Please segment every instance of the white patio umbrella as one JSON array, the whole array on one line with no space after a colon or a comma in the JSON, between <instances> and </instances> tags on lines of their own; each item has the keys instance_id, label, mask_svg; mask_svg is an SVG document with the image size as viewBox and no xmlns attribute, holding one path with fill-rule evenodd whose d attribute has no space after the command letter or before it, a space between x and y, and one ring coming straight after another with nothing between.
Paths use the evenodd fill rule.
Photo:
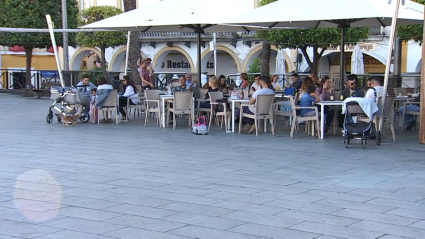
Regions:
<instances>
[{"instance_id":1,"label":"white patio umbrella","mask_svg":"<svg viewBox=\"0 0 425 239\"><path fill-rule=\"evenodd\" d=\"M357 74L361 75L364 74L364 66L363 55L362 53L359 45L356 45L352 53L351 62L351 74Z\"/></svg>"},{"instance_id":2,"label":"white patio umbrella","mask_svg":"<svg viewBox=\"0 0 425 239\"><path fill-rule=\"evenodd\" d=\"M197 40L198 42L198 80L201 81L201 34L219 32L245 32L248 30L243 27L234 26L216 25L224 17L229 17L253 9L254 4L248 4L246 0L163 0L144 6L141 8L127 12L81 27L82 28L117 30L148 32L194 32L198 34Z\"/></svg>"},{"instance_id":3,"label":"white patio umbrella","mask_svg":"<svg viewBox=\"0 0 425 239\"><path fill-rule=\"evenodd\" d=\"M279 49L277 54L276 61L276 68L275 73L282 75L282 85L286 85L285 84L284 80L285 81L283 73L284 75L286 72L286 66L285 62L284 51L283 49Z\"/></svg>"},{"instance_id":4,"label":"white patio umbrella","mask_svg":"<svg viewBox=\"0 0 425 239\"><path fill-rule=\"evenodd\" d=\"M398 1L392 1L391 6L387 0L322 0L318 1L306 0L298 0L294 5L292 0L280 0L233 17L230 17L221 21L222 24L243 26L248 30L257 30L264 29L269 30L283 28L328 28L337 27L341 28L341 46L345 46L345 35L347 27L382 26L390 26L394 13L394 4ZM403 6L400 6L397 25L416 24L422 24L424 17L424 6L420 4L407 0ZM341 57L340 72L342 76L345 71L344 57L344 47L341 47Z\"/></svg>"}]
</instances>

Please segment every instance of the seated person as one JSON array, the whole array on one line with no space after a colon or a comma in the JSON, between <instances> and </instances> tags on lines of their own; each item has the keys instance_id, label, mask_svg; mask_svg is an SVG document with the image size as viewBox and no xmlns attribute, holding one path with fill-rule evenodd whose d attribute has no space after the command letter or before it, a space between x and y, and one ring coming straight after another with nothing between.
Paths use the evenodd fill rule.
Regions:
<instances>
[{"instance_id":1,"label":"seated person","mask_svg":"<svg viewBox=\"0 0 425 239\"><path fill-rule=\"evenodd\" d=\"M293 73L292 75L292 79L293 83L290 86L290 88L296 88L294 89L299 90L301 87L303 81L301 80L299 75L297 73Z\"/></svg>"},{"instance_id":2,"label":"seated person","mask_svg":"<svg viewBox=\"0 0 425 239\"><path fill-rule=\"evenodd\" d=\"M347 80L346 82L347 88L345 88L342 92L343 100L350 97L364 97L364 93L361 89L357 89L357 83L356 83L358 78L357 77L355 74L352 74L347 76ZM338 118L338 127L344 132L343 128L344 118L345 118L343 114L342 113L342 109L339 113Z\"/></svg>"},{"instance_id":3,"label":"seated person","mask_svg":"<svg viewBox=\"0 0 425 239\"><path fill-rule=\"evenodd\" d=\"M416 125L416 121L414 115L408 114L406 114L406 116L405 120L407 121L407 125L406 130L408 131L412 130L415 125ZM406 110L410 111L419 112L420 110L420 104L413 104L411 105L406 105ZM404 110L404 106L399 108L399 112L400 116L402 116L405 109ZM414 102L420 102L420 95L413 100L411 101Z\"/></svg>"},{"instance_id":4,"label":"seated person","mask_svg":"<svg viewBox=\"0 0 425 239\"><path fill-rule=\"evenodd\" d=\"M330 100L332 94L333 96L334 94L334 89L331 84L331 81L328 75L321 80L320 85L316 90L315 93L320 96L321 100L328 101Z\"/></svg>"},{"instance_id":5,"label":"seated person","mask_svg":"<svg viewBox=\"0 0 425 239\"><path fill-rule=\"evenodd\" d=\"M183 92L188 91L187 87L188 87L186 83L186 79L185 76L181 76L179 80L180 80L180 85L176 87L174 87L173 92ZM170 125L173 124L173 114L169 114L170 121L169 122ZM170 103L170 107L173 107L172 103L171 105Z\"/></svg>"},{"instance_id":6,"label":"seated person","mask_svg":"<svg viewBox=\"0 0 425 239\"><path fill-rule=\"evenodd\" d=\"M218 92L219 90L217 84L217 80L215 76L210 76L208 84L209 85L208 90L208 92ZM211 107L210 102L206 101L200 103L200 108L209 108ZM206 92L205 99L209 99L209 94L207 93Z\"/></svg>"},{"instance_id":7,"label":"seated person","mask_svg":"<svg viewBox=\"0 0 425 239\"><path fill-rule=\"evenodd\" d=\"M247 73L241 73L240 76L240 80L241 78L242 82L240 86L240 88L244 89L249 87L248 77Z\"/></svg>"},{"instance_id":8,"label":"seated person","mask_svg":"<svg viewBox=\"0 0 425 239\"><path fill-rule=\"evenodd\" d=\"M308 85L305 93L301 96L300 105L301 106L311 106L315 103L321 102L321 98L315 93L316 89L317 88L313 85ZM334 115L334 111L330 108L326 109L325 107L325 112L322 113L326 114L325 133L327 133L333 120ZM300 111L300 115L304 117L305 116L315 116L315 110L313 109L301 109Z\"/></svg>"},{"instance_id":9,"label":"seated person","mask_svg":"<svg viewBox=\"0 0 425 239\"><path fill-rule=\"evenodd\" d=\"M84 108L84 112L87 113L88 113L90 109L91 91L93 89L97 87L91 82L90 83L89 77L88 75L84 75L83 74L82 79L76 86L76 90L81 93L80 94L81 98L81 102Z\"/></svg>"},{"instance_id":10,"label":"seated person","mask_svg":"<svg viewBox=\"0 0 425 239\"><path fill-rule=\"evenodd\" d=\"M302 79L302 83L300 89L300 96L304 95L307 91L307 87L310 85L314 85L313 79L309 77L306 77L306 79L305 77L303 81Z\"/></svg>"},{"instance_id":11,"label":"seated person","mask_svg":"<svg viewBox=\"0 0 425 239\"><path fill-rule=\"evenodd\" d=\"M258 81L261 87L260 89L251 92L252 97L249 101L249 105L254 105L259 94L260 95L264 95L273 94L274 96L274 91L268 87L271 82L270 77L266 75L264 75L260 77ZM252 119L244 117L241 122L245 124L245 125L243 129L243 132L252 133L255 129L254 119ZM254 115L255 111L255 107L243 107L243 113L250 114ZM235 112L237 118L240 116L240 109L239 109Z\"/></svg>"},{"instance_id":12,"label":"seated person","mask_svg":"<svg viewBox=\"0 0 425 239\"><path fill-rule=\"evenodd\" d=\"M377 101L377 97L378 98L383 96L383 90L384 90L383 86L380 85L380 80L374 77L373 77L369 79L368 84L369 87L373 87L375 89L369 89L366 93L365 98L369 98L374 100ZM375 93L376 91L376 99L375 97Z\"/></svg>"},{"instance_id":13,"label":"seated person","mask_svg":"<svg viewBox=\"0 0 425 239\"><path fill-rule=\"evenodd\" d=\"M218 79L218 87L219 91L224 92L222 93L227 93L229 92L229 88L227 84L227 81L224 75L220 75Z\"/></svg>"},{"instance_id":14,"label":"seated person","mask_svg":"<svg viewBox=\"0 0 425 239\"><path fill-rule=\"evenodd\" d=\"M273 88L273 89L278 90L282 90L284 88L283 85L283 80L282 82L278 82L279 77L278 75L274 75L272 79L272 83L271 84Z\"/></svg>"},{"instance_id":15,"label":"seated person","mask_svg":"<svg viewBox=\"0 0 425 239\"><path fill-rule=\"evenodd\" d=\"M259 81L260 81L261 76L259 75L255 75L254 80L255 80L251 87L252 89L253 87L254 91L261 89L261 85ZM270 84L270 80L269 83L265 88L268 88Z\"/></svg>"},{"instance_id":16,"label":"seated person","mask_svg":"<svg viewBox=\"0 0 425 239\"><path fill-rule=\"evenodd\" d=\"M97 123L98 114L98 110L95 106L95 102L96 94L97 89L95 88L91 90L92 94L90 104L90 121L93 123Z\"/></svg>"},{"instance_id":17,"label":"seated person","mask_svg":"<svg viewBox=\"0 0 425 239\"><path fill-rule=\"evenodd\" d=\"M129 101L130 106L131 105L137 105L139 101L138 98L138 94L136 86L134 85L134 81L128 76L124 76L122 81L124 86L125 86L125 91L123 95L119 97L119 112L120 112L122 116L122 120L128 120L128 118L124 109L127 105L127 98L134 98Z\"/></svg>"},{"instance_id":18,"label":"seated person","mask_svg":"<svg viewBox=\"0 0 425 239\"><path fill-rule=\"evenodd\" d=\"M96 102L95 106L99 108L103 103L104 102L100 99L105 99L105 98L113 88L113 86L107 83L107 79L104 77L99 77L97 81L97 86L98 84L96 95ZM111 117L106 111L106 118L101 118L102 123L107 123L105 122L111 123Z\"/></svg>"}]
</instances>

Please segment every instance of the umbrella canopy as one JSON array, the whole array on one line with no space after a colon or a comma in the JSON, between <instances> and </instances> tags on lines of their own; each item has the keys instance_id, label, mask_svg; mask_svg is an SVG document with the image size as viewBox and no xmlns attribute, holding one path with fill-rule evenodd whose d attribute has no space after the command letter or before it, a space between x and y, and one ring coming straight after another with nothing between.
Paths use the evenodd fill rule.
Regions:
<instances>
[{"instance_id":1,"label":"umbrella canopy","mask_svg":"<svg viewBox=\"0 0 425 239\"><path fill-rule=\"evenodd\" d=\"M353 51L351 59L351 74L360 74L360 75L364 74L364 66L363 55L362 53L359 45L356 45Z\"/></svg>"},{"instance_id":2,"label":"umbrella canopy","mask_svg":"<svg viewBox=\"0 0 425 239\"><path fill-rule=\"evenodd\" d=\"M304 0L297 0L296 7L291 0L280 0L261 7L233 17L226 18L222 23L226 23L234 25L242 25L249 29L254 30L259 27L268 28L279 28L283 27L302 28L329 28L336 27L342 23L348 24L352 27L377 26L390 26L394 11L393 5L397 1L393 1L392 5L388 4L388 0L357 0L354 2L351 0L322 0L318 1ZM397 25L418 24L423 21L424 13L424 6L414 2L406 0L405 5L400 6ZM252 17L254 16L262 16L260 17Z\"/></svg>"},{"instance_id":3,"label":"umbrella canopy","mask_svg":"<svg viewBox=\"0 0 425 239\"><path fill-rule=\"evenodd\" d=\"M276 61L276 68L275 73L281 75L282 75L282 80L283 80L282 85L286 85L285 84L284 80L285 81L283 73L284 75L286 72L286 67L284 54L283 49L279 49L277 54Z\"/></svg>"},{"instance_id":4,"label":"umbrella canopy","mask_svg":"<svg viewBox=\"0 0 425 239\"><path fill-rule=\"evenodd\" d=\"M137 31L144 32L194 32L198 24L204 32L234 32L247 31L242 27L215 25L220 21L222 17L229 17L253 9L254 4L248 4L246 0L164 0L149 4L140 8L111 17L100 21L83 26L80 28L89 28L115 30Z\"/></svg>"},{"instance_id":5,"label":"umbrella canopy","mask_svg":"<svg viewBox=\"0 0 425 239\"><path fill-rule=\"evenodd\" d=\"M145 32L197 32L198 81L201 82L201 34L208 32L244 32L248 30L243 27L236 26L217 25L221 16L229 17L253 9L254 4L247 4L246 0L162 0L131 11L127 12L96 22L80 27L81 28L134 31Z\"/></svg>"}]
</instances>

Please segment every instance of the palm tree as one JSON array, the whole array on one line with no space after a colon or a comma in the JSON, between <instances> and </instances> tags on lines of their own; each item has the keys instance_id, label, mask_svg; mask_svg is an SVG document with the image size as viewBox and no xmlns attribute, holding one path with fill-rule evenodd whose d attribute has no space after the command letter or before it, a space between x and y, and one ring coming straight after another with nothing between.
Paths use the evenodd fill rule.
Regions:
<instances>
[{"instance_id":1,"label":"palm tree","mask_svg":"<svg viewBox=\"0 0 425 239\"><path fill-rule=\"evenodd\" d=\"M139 40L139 32L131 32L130 38L130 42L129 51L130 49L129 57L129 61L130 67L132 71L132 77L135 83L137 84L141 84L141 80L140 76L138 72L137 60L141 57L140 45ZM136 9L136 1L138 0L123 0L125 13L126 12Z\"/></svg>"}]
</instances>

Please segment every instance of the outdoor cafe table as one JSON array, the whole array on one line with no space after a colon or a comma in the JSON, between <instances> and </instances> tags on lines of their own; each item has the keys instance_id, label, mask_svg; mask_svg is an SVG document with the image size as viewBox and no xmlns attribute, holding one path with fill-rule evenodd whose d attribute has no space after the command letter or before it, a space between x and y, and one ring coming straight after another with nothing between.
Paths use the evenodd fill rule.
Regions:
<instances>
[{"instance_id":1,"label":"outdoor cafe table","mask_svg":"<svg viewBox=\"0 0 425 239\"><path fill-rule=\"evenodd\" d=\"M341 106L343 105L343 101L322 101L314 104L319 105L320 105L320 115L321 113L320 120L320 139L324 139L324 120L325 122L324 115L326 115L322 112L324 112L324 107L327 106ZM335 121L334 124L336 123Z\"/></svg>"},{"instance_id":2,"label":"outdoor cafe table","mask_svg":"<svg viewBox=\"0 0 425 239\"><path fill-rule=\"evenodd\" d=\"M227 100L231 102L232 124L232 128L231 132L234 133L235 131L235 108L236 102L238 102L242 104L244 103L248 103L249 101L249 99L229 99ZM240 120L240 124L242 122L241 118Z\"/></svg>"}]
</instances>

